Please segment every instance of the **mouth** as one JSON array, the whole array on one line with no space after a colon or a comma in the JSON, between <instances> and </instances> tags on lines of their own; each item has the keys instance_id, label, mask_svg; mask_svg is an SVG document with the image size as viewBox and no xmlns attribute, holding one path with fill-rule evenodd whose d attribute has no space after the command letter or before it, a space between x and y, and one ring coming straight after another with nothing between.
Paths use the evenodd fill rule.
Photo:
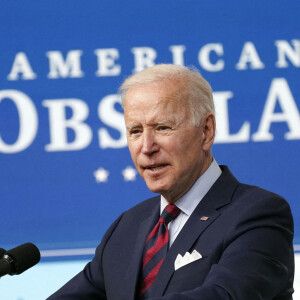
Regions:
<instances>
[{"instance_id":1,"label":"mouth","mask_svg":"<svg viewBox=\"0 0 300 300\"><path fill-rule=\"evenodd\" d=\"M155 165L147 166L143 167L144 170L148 170L152 172L156 172L161 170L168 166L167 164L159 164Z\"/></svg>"}]
</instances>

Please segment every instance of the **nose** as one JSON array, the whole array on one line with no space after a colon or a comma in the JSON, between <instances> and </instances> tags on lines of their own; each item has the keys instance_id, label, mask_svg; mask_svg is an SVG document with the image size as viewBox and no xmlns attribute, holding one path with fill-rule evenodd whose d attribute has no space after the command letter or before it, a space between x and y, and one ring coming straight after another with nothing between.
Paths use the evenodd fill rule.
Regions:
<instances>
[{"instance_id":1,"label":"nose","mask_svg":"<svg viewBox=\"0 0 300 300\"><path fill-rule=\"evenodd\" d=\"M151 155L159 151L159 146L156 140L155 135L156 134L151 131L146 130L143 132L142 141L142 147L141 152L146 155Z\"/></svg>"}]
</instances>

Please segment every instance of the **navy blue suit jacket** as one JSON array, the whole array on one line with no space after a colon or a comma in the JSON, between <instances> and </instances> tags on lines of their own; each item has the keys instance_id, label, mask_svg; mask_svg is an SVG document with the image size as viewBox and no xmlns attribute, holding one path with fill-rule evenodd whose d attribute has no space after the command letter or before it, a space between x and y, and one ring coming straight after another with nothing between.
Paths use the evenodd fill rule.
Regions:
<instances>
[{"instance_id":1,"label":"navy blue suit jacket","mask_svg":"<svg viewBox=\"0 0 300 300\"><path fill-rule=\"evenodd\" d=\"M278 195L256 187L239 183L225 166L222 174L199 204L175 240L165 259L154 283L152 299L187 300L197 299L202 300L255 300L262 299L291 300L293 291L294 255L292 242L293 236L293 222L289 206L285 200ZM160 197L155 197L141 203L123 214L111 225L97 249L94 259L76 276L57 292L48 299L52 299L87 299L132 300L136 298L136 291L139 280L139 274L145 240L159 218L160 204ZM184 255L187 251L191 252L195 249L204 257L174 271L174 263L178 254ZM201 220L201 216L208 216L208 220Z\"/></svg>"}]
</instances>

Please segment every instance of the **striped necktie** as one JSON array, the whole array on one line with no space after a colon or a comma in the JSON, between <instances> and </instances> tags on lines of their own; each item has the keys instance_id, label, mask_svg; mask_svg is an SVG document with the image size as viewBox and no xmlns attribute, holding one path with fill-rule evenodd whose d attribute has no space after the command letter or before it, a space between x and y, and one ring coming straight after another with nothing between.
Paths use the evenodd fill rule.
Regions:
<instances>
[{"instance_id":1,"label":"striped necktie","mask_svg":"<svg viewBox=\"0 0 300 300\"><path fill-rule=\"evenodd\" d=\"M169 240L168 223L175 219L180 213L180 209L172 204L168 204L165 208L160 217L158 222L153 229L147 238L144 251L144 255L141 274L142 274L140 290L140 297L144 299L148 297L151 290L150 286L151 287L155 280L155 279L167 253L169 244Z\"/></svg>"}]
</instances>

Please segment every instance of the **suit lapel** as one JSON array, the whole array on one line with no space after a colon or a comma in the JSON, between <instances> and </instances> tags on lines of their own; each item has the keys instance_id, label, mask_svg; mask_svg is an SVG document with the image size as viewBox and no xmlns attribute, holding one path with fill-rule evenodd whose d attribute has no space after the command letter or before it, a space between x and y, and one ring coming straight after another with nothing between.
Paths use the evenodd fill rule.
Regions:
<instances>
[{"instance_id":1,"label":"suit lapel","mask_svg":"<svg viewBox=\"0 0 300 300\"><path fill-rule=\"evenodd\" d=\"M153 293L152 297L157 297L162 296L174 271L174 263L176 258L179 253L183 256L188 250L189 252L203 231L219 217L221 213L218 209L223 206L231 202L232 195L238 182L237 181L226 167L222 167L222 174L210 190L201 201L192 214L184 226L174 242L167 255L163 264L162 265L153 285ZM200 220L204 216L209 216L208 221Z\"/></svg>"},{"instance_id":2,"label":"suit lapel","mask_svg":"<svg viewBox=\"0 0 300 300\"><path fill-rule=\"evenodd\" d=\"M157 204L149 214L147 218L142 222L140 224L137 232L136 241L135 245L133 245L133 251L132 260L129 264L129 268L127 274L127 280L124 282L127 282L127 286L128 290L126 294L126 299L131 299L135 299L135 293L139 278L138 279L144 248L146 239L153 228L157 222L159 218L160 210L160 196L157 197ZM128 298L127 297L128 294Z\"/></svg>"}]
</instances>

